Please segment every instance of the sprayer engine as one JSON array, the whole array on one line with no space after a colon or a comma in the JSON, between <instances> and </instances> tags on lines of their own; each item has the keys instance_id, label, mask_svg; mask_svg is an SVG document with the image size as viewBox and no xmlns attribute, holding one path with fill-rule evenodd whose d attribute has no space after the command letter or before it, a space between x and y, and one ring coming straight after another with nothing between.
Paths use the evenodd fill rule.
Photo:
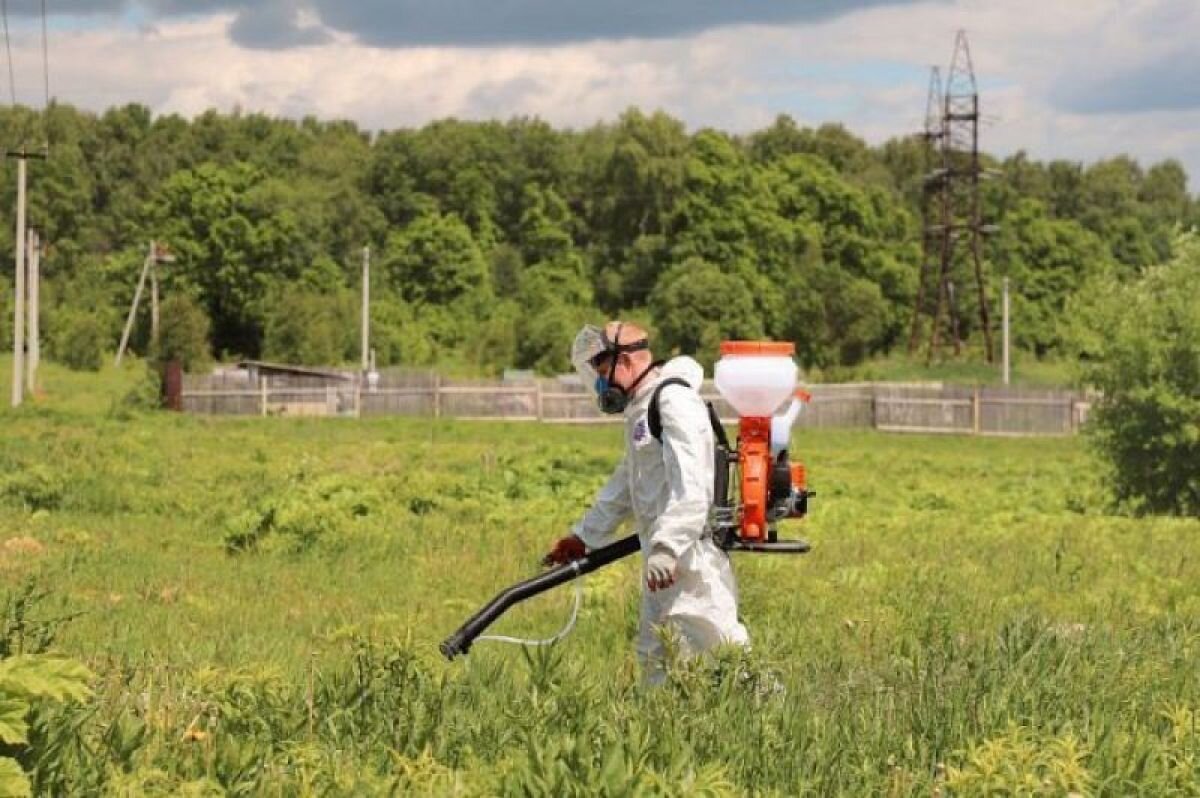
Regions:
<instances>
[{"instance_id":1,"label":"sprayer engine","mask_svg":"<svg viewBox=\"0 0 1200 798\"><path fill-rule=\"evenodd\" d=\"M739 413L737 445L731 448L722 427L716 425L718 441L716 446L715 525L719 544L728 549L765 552L802 553L810 547L803 541L779 541L776 522L786 518L801 519L807 514L809 498L815 494L808 490L805 467L789 456L791 428L810 395L796 389L796 367L792 359L793 343L730 341L721 343L721 358L716 367L716 385L723 398ZM790 396L791 402L783 413L772 415Z\"/></svg>"}]
</instances>

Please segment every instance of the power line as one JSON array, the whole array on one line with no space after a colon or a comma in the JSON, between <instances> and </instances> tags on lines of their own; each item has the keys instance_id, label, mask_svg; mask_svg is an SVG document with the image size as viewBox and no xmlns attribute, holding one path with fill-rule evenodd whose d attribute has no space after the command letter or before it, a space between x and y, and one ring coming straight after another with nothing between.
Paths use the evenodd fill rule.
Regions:
<instances>
[{"instance_id":1,"label":"power line","mask_svg":"<svg viewBox=\"0 0 1200 798\"><path fill-rule=\"evenodd\" d=\"M48 107L50 99L49 68L48 57L47 9L47 4L46 0L42 0L41 5L42 38L44 85L44 109Z\"/></svg>"},{"instance_id":2,"label":"power line","mask_svg":"<svg viewBox=\"0 0 1200 798\"><path fill-rule=\"evenodd\" d=\"M3 26L9 78L10 88L11 105L15 108L16 104L15 85L15 77L13 61L11 50L9 26L7 5L7 0L0 0L0 15L3 19Z\"/></svg>"}]
</instances>

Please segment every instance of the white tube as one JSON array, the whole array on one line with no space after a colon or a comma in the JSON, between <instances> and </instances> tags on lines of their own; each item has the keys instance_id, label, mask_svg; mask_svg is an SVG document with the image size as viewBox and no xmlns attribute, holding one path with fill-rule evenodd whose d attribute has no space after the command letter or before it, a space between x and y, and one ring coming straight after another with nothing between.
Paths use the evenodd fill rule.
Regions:
<instances>
[{"instance_id":1,"label":"white tube","mask_svg":"<svg viewBox=\"0 0 1200 798\"><path fill-rule=\"evenodd\" d=\"M771 428L771 454L774 459L780 452L790 447L790 438L792 426L798 417L803 405L799 398L794 398L784 413L772 417Z\"/></svg>"}]
</instances>

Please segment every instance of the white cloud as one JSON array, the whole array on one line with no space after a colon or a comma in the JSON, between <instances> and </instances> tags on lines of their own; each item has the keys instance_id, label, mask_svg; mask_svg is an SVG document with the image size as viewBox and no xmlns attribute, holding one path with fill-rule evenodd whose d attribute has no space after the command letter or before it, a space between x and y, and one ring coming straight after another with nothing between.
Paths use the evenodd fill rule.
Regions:
<instances>
[{"instance_id":1,"label":"white cloud","mask_svg":"<svg viewBox=\"0 0 1200 798\"><path fill-rule=\"evenodd\" d=\"M841 121L873 142L918 129L922 122L928 64L947 65L956 27L968 28L982 91L984 149L1002 154L1025 148L1035 156L1086 160L1127 151L1145 161L1177 156L1193 174L1200 174L1200 141L1192 133L1200 120L1200 109L1088 114L1064 111L1061 97L1094 89L1097 77L1154 67L1156 52L1180 52L1200 25L1200 10L1185 0L1032 0L929 2L871 8L809 25L723 27L686 38L592 42L552 47L503 47L383 49L364 46L345 34L336 34L326 43L280 50L253 50L238 46L228 36L234 14L162 20L143 30L109 21L104 26L58 30L52 40L52 90L62 100L95 110L135 100L161 112L198 113L209 108L258 110L276 114L353 118L371 129L416 125L441 117L481 118L538 115L557 125L581 126L612 118L629 105L665 109L690 123L744 132L767 123L776 113L789 113L802 122ZM14 39L21 99L40 100L40 41L35 30Z\"/></svg>"}]
</instances>

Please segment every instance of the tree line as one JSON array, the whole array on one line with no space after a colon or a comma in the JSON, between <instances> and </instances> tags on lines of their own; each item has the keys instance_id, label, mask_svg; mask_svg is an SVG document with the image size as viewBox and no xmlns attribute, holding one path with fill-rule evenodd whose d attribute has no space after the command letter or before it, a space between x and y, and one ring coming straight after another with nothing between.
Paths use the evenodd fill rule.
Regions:
<instances>
[{"instance_id":1,"label":"tree line","mask_svg":"<svg viewBox=\"0 0 1200 798\"><path fill-rule=\"evenodd\" d=\"M785 115L763 130L736 136L709 128L691 132L671 115L629 109L616 120L582 129L557 129L538 119L474 122L445 119L417 128L370 133L351 122L210 111L191 120L130 104L97 114L56 103L39 113L21 107L0 112L0 134L7 141L48 141L49 159L30 164L28 218L49 246L44 262L43 319L48 355L77 366L92 366L116 343L149 239L166 242L177 259L161 271L164 296L162 350L191 362L242 356L312 363L357 362L360 261L364 244L372 250L372 339L380 364L442 365L487 373L514 365L549 372L566 369L569 340L580 323L618 315L652 328L660 349L713 354L721 337L795 340L799 357L807 367L843 367L906 345L920 267L923 144L913 136L871 146L838 124L804 128ZM1091 282L1124 282L1173 257L1177 230L1200 224L1200 200L1188 193L1186 171L1173 159L1145 167L1125 155L1092 163L1040 162L1020 153L1004 159L984 158L997 177L984 183L983 216L998 226L985 251L990 297L1006 275L1014 288L1014 343L1039 356L1065 354L1067 305ZM16 187L11 175L0 186L0 215L12 220ZM135 351L150 353L146 322L133 338ZM12 225L0 227L1 251L12 252ZM970 336L971 307L959 311Z\"/></svg>"}]
</instances>

